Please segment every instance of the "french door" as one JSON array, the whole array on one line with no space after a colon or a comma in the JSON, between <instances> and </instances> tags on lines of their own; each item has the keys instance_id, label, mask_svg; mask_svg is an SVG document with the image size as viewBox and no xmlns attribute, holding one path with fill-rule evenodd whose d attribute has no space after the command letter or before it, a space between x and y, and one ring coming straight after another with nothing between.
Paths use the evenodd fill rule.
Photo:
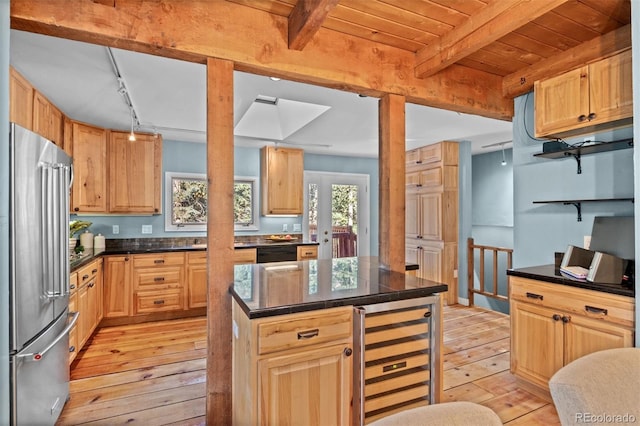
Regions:
<instances>
[{"instance_id":1,"label":"french door","mask_svg":"<svg viewBox=\"0 0 640 426\"><path fill-rule=\"evenodd\" d=\"M368 189L369 185L369 175L359 174L319 172L305 171L304 178L305 192L303 226L306 239L319 242L318 258L323 259L358 256L368 256L370 252L369 221L369 215L370 205Z\"/></svg>"}]
</instances>

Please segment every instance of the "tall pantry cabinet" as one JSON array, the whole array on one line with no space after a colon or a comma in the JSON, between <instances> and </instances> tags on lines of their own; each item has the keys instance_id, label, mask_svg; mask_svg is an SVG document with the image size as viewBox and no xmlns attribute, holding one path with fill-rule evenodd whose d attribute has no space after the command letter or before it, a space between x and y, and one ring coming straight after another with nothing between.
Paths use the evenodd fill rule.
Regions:
<instances>
[{"instance_id":1,"label":"tall pantry cabinet","mask_svg":"<svg viewBox=\"0 0 640 426\"><path fill-rule=\"evenodd\" d=\"M444 300L450 305L458 302L458 205L458 174L459 148L457 142L445 141L412 150L406 153L405 244L405 256L407 262L420 265L416 276L447 284L449 289Z\"/></svg>"}]
</instances>

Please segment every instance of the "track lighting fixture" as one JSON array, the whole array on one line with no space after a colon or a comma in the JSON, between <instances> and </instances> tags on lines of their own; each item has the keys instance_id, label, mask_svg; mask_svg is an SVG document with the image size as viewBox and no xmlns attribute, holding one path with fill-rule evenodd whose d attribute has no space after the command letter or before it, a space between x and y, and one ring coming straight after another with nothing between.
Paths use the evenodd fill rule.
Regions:
<instances>
[{"instance_id":1,"label":"track lighting fixture","mask_svg":"<svg viewBox=\"0 0 640 426\"><path fill-rule=\"evenodd\" d=\"M136 138L134 132L134 112L132 107L130 111L131 119L131 130L130 134L128 138L129 141L134 142L136 141Z\"/></svg>"}]
</instances>

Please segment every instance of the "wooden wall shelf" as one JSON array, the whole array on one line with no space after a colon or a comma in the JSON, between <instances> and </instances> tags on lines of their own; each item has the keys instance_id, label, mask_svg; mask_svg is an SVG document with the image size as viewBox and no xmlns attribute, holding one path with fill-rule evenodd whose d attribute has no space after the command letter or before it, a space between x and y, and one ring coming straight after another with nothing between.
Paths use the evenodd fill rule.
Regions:
<instances>
[{"instance_id":1,"label":"wooden wall shelf","mask_svg":"<svg viewBox=\"0 0 640 426\"><path fill-rule=\"evenodd\" d=\"M581 210L582 203L589 202L634 202L634 198L611 198L607 199L586 199L564 200L555 200L537 201L533 201L534 204L554 204L573 205L577 210L577 220L578 222L582 221Z\"/></svg>"}]
</instances>

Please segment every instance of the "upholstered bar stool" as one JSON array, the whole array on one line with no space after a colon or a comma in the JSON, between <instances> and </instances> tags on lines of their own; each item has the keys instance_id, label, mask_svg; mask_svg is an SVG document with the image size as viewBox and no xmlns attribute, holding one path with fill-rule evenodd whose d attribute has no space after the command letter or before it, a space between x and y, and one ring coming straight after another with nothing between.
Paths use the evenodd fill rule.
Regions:
<instances>
[{"instance_id":1,"label":"upholstered bar stool","mask_svg":"<svg viewBox=\"0 0 640 426\"><path fill-rule=\"evenodd\" d=\"M640 420L640 348L618 348L595 352L577 359L566 365L556 372L549 382L550 392L561 422L563 426L591 424L637 424Z\"/></svg>"},{"instance_id":2,"label":"upholstered bar stool","mask_svg":"<svg viewBox=\"0 0 640 426\"><path fill-rule=\"evenodd\" d=\"M461 401L435 404L407 410L387 416L369 424L369 426L420 426L424 425L433 426L500 426L503 424L497 414L490 409L481 405L474 403Z\"/></svg>"}]
</instances>

